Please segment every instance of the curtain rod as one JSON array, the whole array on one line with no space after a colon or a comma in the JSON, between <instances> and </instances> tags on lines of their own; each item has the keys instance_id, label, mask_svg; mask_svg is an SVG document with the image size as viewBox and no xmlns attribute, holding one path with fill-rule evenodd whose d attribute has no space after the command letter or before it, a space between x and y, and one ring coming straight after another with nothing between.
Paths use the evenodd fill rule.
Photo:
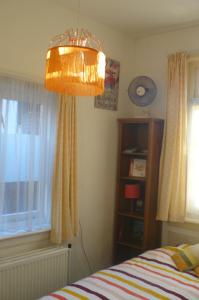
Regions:
<instances>
[{"instance_id":1,"label":"curtain rod","mask_svg":"<svg viewBox=\"0 0 199 300\"><path fill-rule=\"evenodd\" d=\"M199 63L199 53L195 54L193 54L189 53L187 61L190 62L198 61Z\"/></svg>"}]
</instances>

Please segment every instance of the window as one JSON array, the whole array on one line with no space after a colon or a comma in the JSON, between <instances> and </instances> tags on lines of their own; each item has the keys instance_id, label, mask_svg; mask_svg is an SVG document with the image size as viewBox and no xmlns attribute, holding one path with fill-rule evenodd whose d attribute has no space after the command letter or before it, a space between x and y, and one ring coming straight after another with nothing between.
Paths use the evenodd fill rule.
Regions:
<instances>
[{"instance_id":1,"label":"window","mask_svg":"<svg viewBox=\"0 0 199 300\"><path fill-rule=\"evenodd\" d=\"M190 222L195 222L199 223L199 182L198 178L199 170L199 63L195 62L189 62L189 74L188 72L189 80L189 93L190 95L188 105L189 109L188 118L188 151L187 172L187 199L186 220Z\"/></svg>"},{"instance_id":2,"label":"window","mask_svg":"<svg viewBox=\"0 0 199 300\"><path fill-rule=\"evenodd\" d=\"M15 235L22 233L38 231L46 229L50 229L51 209L51 184L55 139L56 109L57 103L55 95L44 90L40 85L4 77L0 77L0 119L1 123L0 132L0 229L0 238Z\"/></svg>"},{"instance_id":3,"label":"window","mask_svg":"<svg viewBox=\"0 0 199 300\"><path fill-rule=\"evenodd\" d=\"M191 102L190 115L189 128L189 132L188 155L188 167L187 178L188 182L187 187L187 220L192 221L196 220L195 221L199 222L199 183L198 179L199 165L199 99L192 99Z\"/></svg>"}]
</instances>

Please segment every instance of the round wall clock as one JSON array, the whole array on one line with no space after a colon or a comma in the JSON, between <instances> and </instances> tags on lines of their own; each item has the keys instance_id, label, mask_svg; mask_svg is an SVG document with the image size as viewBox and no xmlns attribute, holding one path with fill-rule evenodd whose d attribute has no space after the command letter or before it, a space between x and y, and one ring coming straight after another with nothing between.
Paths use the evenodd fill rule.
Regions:
<instances>
[{"instance_id":1,"label":"round wall clock","mask_svg":"<svg viewBox=\"0 0 199 300\"><path fill-rule=\"evenodd\" d=\"M140 106L146 106L152 103L157 93L157 88L155 82L150 78L146 76L137 76L129 85L128 90L128 94L130 99L135 105Z\"/></svg>"}]
</instances>

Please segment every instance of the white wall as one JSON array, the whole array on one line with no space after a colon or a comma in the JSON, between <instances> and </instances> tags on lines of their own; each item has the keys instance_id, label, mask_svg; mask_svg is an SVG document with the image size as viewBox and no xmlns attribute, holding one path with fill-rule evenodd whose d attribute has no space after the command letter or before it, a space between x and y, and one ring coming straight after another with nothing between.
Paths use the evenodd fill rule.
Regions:
<instances>
[{"instance_id":1,"label":"white wall","mask_svg":"<svg viewBox=\"0 0 199 300\"><path fill-rule=\"evenodd\" d=\"M129 82L132 78L134 45L129 39L113 30L110 29L103 25L82 17L79 22L80 26L88 29L98 37L103 42L104 48L104 52L110 57L120 61L121 65L120 81L119 108L117 112L106 111L94 108L93 97L78 97L78 159L79 163L78 172L78 194L80 210L80 219L83 230L84 245L91 264L94 271L107 266L111 263L113 228L114 202L116 167L117 137L117 127L116 120L118 116L124 116L124 102L128 102L127 93L127 87ZM39 81L43 81L44 73L46 51L50 38L55 35L64 32L66 29L77 26L77 20L76 15L71 12L66 10L62 5L63 1L56 0L36 0L32 1L24 0L0 0L0 37L1 41L0 62L0 72L14 75ZM75 240L72 254L71 275L71 279L75 280L89 273L87 265L81 247L80 238Z\"/></svg>"},{"instance_id":2,"label":"white wall","mask_svg":"<svg viewBox=\"0 0 199 300\"><path fill-rule=\"evenodd\" d=\"M199 27L194 27L188 29L157 35L137 40L135 44L135 69L134 76L145 75L149 76L156 82L158 91L157 97L151 105L147 108L152 117L156 117L165 118L166 106L166 93L167 71L167 56L178 51L186 51L189 53L199 53ZM182 241L195 242L199 240L199 225L165 223L163 229L163 244L171 244L181 243ZM127 100L125 103L125 110L126 114L142 115L142 109L134 106Z\"/></svg>"},{"instance_id":3,"label":"white wall","mask_svg":"<svg viewBox=\"0 0 199 300\"><path fill-rule=\"evenodd\" d=\"M133 58L135 62L133 77L141 75L145 75L150 77L154 80L157 85L158 91L157 97L151 105L146 108L154 117L160 117L164 118L166 109L166 89L167 67L167 55L180 51L194 52L199 53L199 41L198 37L199 33L199 27L192 27L192 28L170 32L161 34L135 40L135 55ZM135 106L131 103L127 99L125 103L125 112L128 114L140 115L143 113L143 109Z\"/></svg>"}]
</instances>

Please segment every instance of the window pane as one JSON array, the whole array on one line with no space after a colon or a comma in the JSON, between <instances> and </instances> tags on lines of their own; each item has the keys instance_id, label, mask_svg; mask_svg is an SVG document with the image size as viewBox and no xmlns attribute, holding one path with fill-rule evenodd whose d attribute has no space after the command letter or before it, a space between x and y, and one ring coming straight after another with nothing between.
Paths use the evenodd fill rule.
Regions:
<instances>
[{"instance_id":1,"label":"window pane","mask_svg":"<svg viewBox=\"0 0 199 300\"><path fill-rule=\"evenodd\" d=\"M5 87L0 90L0 113L1 119L0 142L0 159L1 163L0 174L0 236L7 236L25 232L37 231L43 229L50 228L51 206L51 183L55 141L56 117L56 112L57 106L56 95L46 92L42 86L17 80L0 77L0 86ZM5 90L9 94L5 98ZM1 92L4 93L1 97Z\"/></svg>"},{"instance_id":2,"label":"window pane","mask_svg":"<svg viewBox=\"0 0 199 300\"><path fill-rule=\"evenodd\" d=\"M188 148L189 146L188 155L188 160L187 187L187 220L192 221L199 221L199 185L198 181L199 167L199 105L197 104L193 104L191 110L190 120L189 125L190 126L189 133Z\"/></svg>"},{"instance_id":3,"label":"window pane","mask_svg":"<svg viewBox=\"0 0 199 300\"><path fill-rule=\"evenodd\" d=\"M5 185L5 192L4 197L7 201L4 201L3 212L4 215L9 214L24 212L28 212L28 195L29 183L27 182L6 182ZM37 209L37 205L36 200L38 197L38 182L33 182L33 199L32 210L34 211ZM20 201L19 202L19 203L16 202Z\"/></svg>"},{"instance_id":4,"label":"window pane","mask_svg":"<svg viewBox=\"0 0 199 300\"><path fill-rule=\"evenodd\" d=\"M19 101L17 108L17 124L24 134L39 134L40 117L41 105L37 104L24 103L20 102ZM32 122L32 119L34 119L34 122Z\"/></svg>"}]
</instances>

